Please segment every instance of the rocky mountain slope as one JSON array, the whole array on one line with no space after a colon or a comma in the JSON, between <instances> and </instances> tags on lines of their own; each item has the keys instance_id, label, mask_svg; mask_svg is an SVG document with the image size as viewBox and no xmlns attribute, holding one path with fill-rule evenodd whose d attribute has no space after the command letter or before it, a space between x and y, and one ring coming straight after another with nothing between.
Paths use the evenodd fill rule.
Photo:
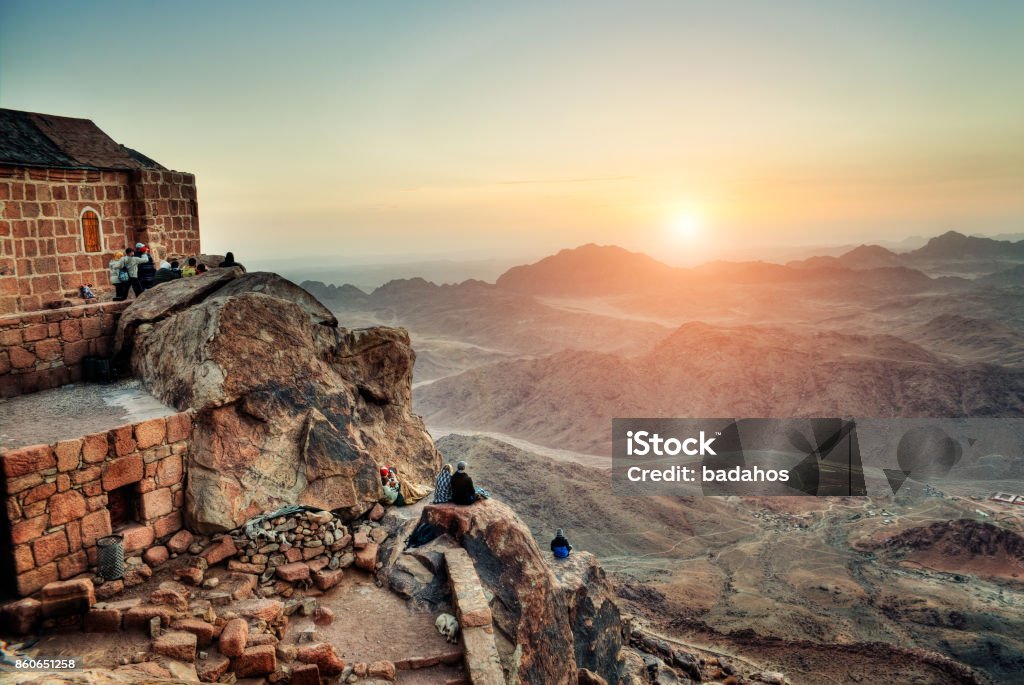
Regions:
<instances>
[{"instance_id":1,"label":"rocky mountain slope","mask_svg":"<svg viewBox=\"0 0 1024 685\"><path fill-rule=\"evenodd\" d=\"M498 363L478 368L418 389L415 408L432 424L503 432L546 445L610 455L610 424L613 417L704 416L792 417L809 416L1017 416L1024 410L1024 371L980 364L956 364L942 359L920 347L891 336L859 336L826 331L805 334L774 327L719 327L694 322L683 326L647 354L635 359L587 352L564 352L541 359Z\"/></svg>"},{"instance_id":2,"label":"rocky mountain slope","mask_svg":"<svg viewBox=\"0 0 1024 685\"><path fill-rule=\"evenodd\" d=\"M1024 561L1024 537L1015 532L989 522L966 519L938 521L925 526L910 528L891 536L861 541L858 546L864 549L876 550L895 560L909 559L914 563L953 572L968 573L1009 580L1019 577Z\"/></svg>"},{"instance_id":3,"label":"rocky mountain slope","mask_svg":"<svg viewBox=\"0 0 1024 685\"><path fill-rule=\"evenodd\" d=\"M1017 367L1024 366L1024 332L990 319L981 319L947 313L937 317L906 335L913 341L929 349L949 355L962 360L981 362Z\"/></svg>"},{"instance_id":4,"label":"rocky mountain slope","mask_svg":"<svg viewBox=\"0 0 1024 685\"><path fill-rule=\"evenodd\" d=\"M610 498L611 474L609 469L580 466L576 463L555 461L492 438L452 434L437 440L437 447L447 461L467 460L477 483L513 505L540 545L545 546L553 536L556 526L572 531L572 542L578 549L592 551L604 560L649 554L655 548L672 549L667 558L683 558L698 553L701 547L697 540L687 539L694 531L692 521L705 521L721 511L714 499L696 505L692 500L668 497Z\"/></svg>"},{"instance_id":5,"label":"rocky mountain slope","mask_svg":"<svg viewBox=\"0 0 1024 685\"><path fill-rule=\"evenodd\" d=\"M998 683L1015 670L1024 628L1014 607L991 596L997 586L985 579L971 585L945 581L919 566L903 567L904 558L920 550L901 541L924 539L917 531L940 527L929 524L936 516L957 518L968 512L953 501L904 498L903 505L862 499L608 497L608 470L551 460L490 438L448 435L436 443L446 460L467 459L476 481L513 506L543 549L557 527L564 527L577 553L593 553L608 573L621 610L649 635L666 636L689 645L713 648L733 664L763 671L782 671L792 683L874 682L971 683L988 681L972 669L988 672ZM998 557L1006 530L969 521L960 523L989 529L988 535L970 535L972 553L958 556L962 574L978 568L993 550ZM877 557L851 551L848 539L858 541L868 530L880 534ZM901 521L900 532L882 524L878 508ZM926 535L928 546L943 535ZM942 654L953 655L969 668Z\"/></svg>"},{"instance_id":6,"label":"rocky mountain slope","mask_svg":"<svg viewBox=\"0 0 1024 685\"><path fill-rule=\"evenodd\" d=\"M532 296L514 292L479 281L468 281L455 285L437 285L420 278L388 282L362 298L351 297L351 287L346 287L342 298L325 300L336 312L369 312L381 323L397 322L412 331L417 339L446 339L476 345L486 352L529 354L545 354L566 346L631 353L645 349L668 331L664 327L648 322L627 321L617 318L580 312L570 313L547 306ZM314 294L331 296L332 290L322 284L309 284Z\"/></svg>"}]
</instances>

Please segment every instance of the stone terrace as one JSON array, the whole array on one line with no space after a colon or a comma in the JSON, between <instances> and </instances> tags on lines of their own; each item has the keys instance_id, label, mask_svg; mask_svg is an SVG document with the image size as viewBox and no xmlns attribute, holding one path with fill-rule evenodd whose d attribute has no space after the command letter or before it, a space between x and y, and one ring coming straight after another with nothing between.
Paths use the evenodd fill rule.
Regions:
<instances>
[{"instance_id":1,"label":"stone terrace","mask_svg":"<svg viewBox=\"0 0 1024 685\"><path fill-rule=\"evenodd\" d=\"M5 556L13 553L16 592L22 596L32 594L54 581L72 578L86 573L96 561L96 541L119 526L128 554L150 547L155 539L167 537L182 528L185 470L184 459L191 435L191 419L189 413L178 413L50 444L42 444L5 451L0 457L2 493L10 526L10 540L0 540L0 552Z\"/></svg>"},{"instance_id":2,"label":"stone terrace","mask_svg":"<svg viewBox=\"0 0 1024 685\"><path fill-rule=\"evenodd\" d=\"M108 357L111 351L117 319L129 301L73 306L52 311L0 317L0 397L9 397L55 387L80 380L82 376L82 361L87 356Z\"/></svg>"},{"instance_id":3,"label":"stone terrace","mask_svg":"<svg viewBox=\"0 0 1024 685\"><path fill-rule=\"evenodd\" d=\"M0 451L43 443L51 443L105 431L125 425L168 416L176 413L147 392L139 381L131 379L105 385L79 383L4 400L0 398Z\"/></svg>"}]
</instances>

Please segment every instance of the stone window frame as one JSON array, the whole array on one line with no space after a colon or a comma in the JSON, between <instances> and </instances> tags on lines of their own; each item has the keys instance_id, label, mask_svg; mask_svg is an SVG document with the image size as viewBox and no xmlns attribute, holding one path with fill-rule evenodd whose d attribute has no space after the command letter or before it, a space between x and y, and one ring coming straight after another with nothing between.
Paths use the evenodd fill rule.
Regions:
<instances>
[{"instance_id":1,"label":"stone window frame","mask_svg":"<svg viewBox=\"0 0 1024 685\"><path fill-rule=\"evenodd\" d=\"M79 225L79 233L82 243L82 251L87 254L103 254L105 251L102 226L102 216L99 210L91 206L86 206L80 211L78 223ZM86 214L92 212L96 217L96 229L98 245L98 250L88 250L89 245L85 233L85 226L84 222Z\"/></svg>"}]
</instances>

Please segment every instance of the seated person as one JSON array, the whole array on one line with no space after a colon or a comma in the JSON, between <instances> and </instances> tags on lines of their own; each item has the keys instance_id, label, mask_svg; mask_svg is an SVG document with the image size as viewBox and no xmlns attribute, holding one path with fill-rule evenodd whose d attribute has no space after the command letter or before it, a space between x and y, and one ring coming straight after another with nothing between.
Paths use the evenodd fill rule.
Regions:
<instances>
[{"instance_id":1,"label":"seated person","mask_svg":"<svg viewBox=\"0 0 1024 685\"><path fill-rule=\"evenodd\" d=\"M467 505L472 504L480 499L485 499L490 496L485 490L475 487L472 479L466 471L467 465L465 461L458 461L456 469L456 473L451 476L451 502L462 505Z\"/></svg>"},{"instance_id":2,"label":"seated person","mask_svg":"<svg viewBox=\"0 0 1024 685\"><path fill-rule=\"evenodd\" d=\"M166 268L162 267L156 272L156 283L163 283L182 278L182 273L179 268L179 262L175 260L169 263Z\"/></svg>"},{"instance_id":3,"label":"seated person","mask_svg":"<svg viewBox=\"0 0 1024 685\"><path fill-rule=\"evenodd\" d=\"M452 498L451 482L452 480L452 466L449 464L445 464L435 481L435 487L433 503L438 504L451 502Z\"/></svg>"},{"instance_id":4,"label":"seated person","mask_svg":"<svg viewBox=\"0 0 1024 685\"><path fill-rule=\"evenodd\" d=\"M384 495L384 501L388 504L398 506L405 506L406 503L401 491L401 485L397 478L397 474L396 470L390 467L382 467L380 470Z\"/></svg>"},{"instance_id":5,"label":"seated person","mask_svg":"<svg viewBox=\"0 0 1024 685\"><path fill-rule=\"evenodd\" d=\"M556 558L563 559L568 557L573 548L565 537L564 534L563 529L557 528L555 536L550 545L552 553Z\"/></svg>"}]
</instances>

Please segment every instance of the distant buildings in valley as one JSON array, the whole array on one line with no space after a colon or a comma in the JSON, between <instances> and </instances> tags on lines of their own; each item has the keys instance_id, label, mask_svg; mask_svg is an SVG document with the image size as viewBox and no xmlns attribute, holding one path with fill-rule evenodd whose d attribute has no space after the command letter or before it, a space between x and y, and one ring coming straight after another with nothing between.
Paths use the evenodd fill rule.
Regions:
<instances>
[{"instance_id":1,"label":"distant buildings in valley","mask_svg":"<svg viewBox=\"0 0 1024 685\"><path fill-rule=\"evenodd\" d=\"M990 501L1006 504L1024 505L1024 495L1001 492L994 492L989 498Z\"/></svg>"}]
</instances>

